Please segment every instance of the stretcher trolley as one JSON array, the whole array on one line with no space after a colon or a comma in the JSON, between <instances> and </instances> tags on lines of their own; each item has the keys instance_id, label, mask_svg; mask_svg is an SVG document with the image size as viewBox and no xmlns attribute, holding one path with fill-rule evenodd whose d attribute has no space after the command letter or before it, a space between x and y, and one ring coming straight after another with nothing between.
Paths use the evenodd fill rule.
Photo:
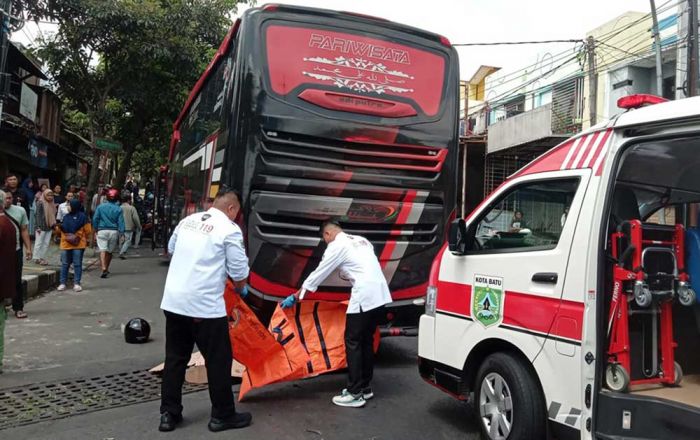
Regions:
<instances>
[{"instance_id":1,"label":"stretcher trolley","mask_svg":"<svg viewBox=\"0 0 700 440\"><path fill-rule=\"evenodd\" d=\"M673 302L677 301L684 306L692 306L696 300L696 294L690 285L685 263L685 231L683 225L668 226L644 223L638 220L622 221L611 237L611 249L614 262L612 296L610 303L608 326L608 362L605 374L605 385L613 391L626 391L630 385L654 384L679 385L683 376L681 366L674 360L674 350L677 345L674 340L672 310ZM641 378L632 378L632 347L634 342L630 337L630 319L633 316L642 322L641 365Z\"/></svg>"}]
</instances>

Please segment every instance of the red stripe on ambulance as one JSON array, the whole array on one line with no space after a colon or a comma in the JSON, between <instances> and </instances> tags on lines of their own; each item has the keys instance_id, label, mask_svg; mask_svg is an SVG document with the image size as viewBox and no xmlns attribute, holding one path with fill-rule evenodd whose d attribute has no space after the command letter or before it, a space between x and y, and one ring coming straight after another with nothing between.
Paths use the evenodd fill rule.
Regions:
<instances>
[{"instance_id":1,"label":"red stripe on ambulance","mask_svg":"<svg viewBox=\"0 0 700 440\"><path fill-rule=\"evenodd\" d=\"M506 291L504 305L504 312L503 325L514 327L529 331L578 341L582 340L582 329L584 304L576 302L511 291ZM439 281L436 309L447 313L471 318L471 299L472 285ZM557 322L554 326L555 318Z\"/></svg>"}]
</instances>

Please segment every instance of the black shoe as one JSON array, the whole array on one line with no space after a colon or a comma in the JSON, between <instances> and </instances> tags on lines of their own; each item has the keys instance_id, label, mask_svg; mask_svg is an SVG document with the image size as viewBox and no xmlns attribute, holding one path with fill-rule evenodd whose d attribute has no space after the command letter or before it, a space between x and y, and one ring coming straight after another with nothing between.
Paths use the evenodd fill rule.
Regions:
<instances>
[{"instance_id":1,"label":"black shoe","mask_svg":"<svg viewBox=\"0 0 700 440\"><path fill-rule=\"evenodd\" d=\"M103 271L100 277L101 278L103 279L108 278L109 272L107 271Z\"/></svg>"},{"instance_id":2,"label":"black shoe","mask_svg":"<svg viewBox=\"0 0 700 440\"><path fill-rule=\"evenodd\" d=\"M126 256L121 254L120 253L119 258L122 260L126 260Z\"/></svg>"},{"instance_id":3,"label":"black shoe","mask_svg":"<svg viewBox=\"0 0 700 440\"><path fill-rule=\"evenodd\" d=\"M167 412L163 412L161 416L159 427L159 431L166 432L173 431L176 427L182 420L182 415L174 415Z\"/></svg>"},{"instance_id":4,"label":"black shoe","mask_svg":"<svg viewBox=\"0 0 700 440\"><path fill-rule=\"evenodd\" d=\"M252 421L252 417L251 413L247 412L238 412L233 416L225 419L211 418L208 427L210 431L214 432L218 432L226 430L233 429L243 428L249 425Z\"/></svg>"}]
</instances>

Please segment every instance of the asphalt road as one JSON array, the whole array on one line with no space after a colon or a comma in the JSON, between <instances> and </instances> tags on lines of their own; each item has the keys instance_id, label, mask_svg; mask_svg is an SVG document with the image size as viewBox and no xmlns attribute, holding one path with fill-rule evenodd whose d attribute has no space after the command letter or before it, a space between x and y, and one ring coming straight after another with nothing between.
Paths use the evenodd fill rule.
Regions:
<instances>
[{"instance_id":1,"label":"asphalt road","mask_svg":"<svg viewBox=\"0 0 700 440\"><path fill-rule=\"evenodd\" d=\"M419 377L416 364L416 338L389 338L382 341L378 355L373 387L377 396L361 409L336 408L329 399L345 385L345 374L338 373L295 382L275 385L252 391L244 402L238 404L238 409L253 412L253 425L243 430L214 434L206 430L210 406L206 390L184 396L184 423L173 433L157 432L159 402L154 401L0 431L0 438L63 439L166 439L218 438L257 439L363 440L478 439L476 424L470 408L426 384ZM19 321L10 317L6 334L5 374L0 376L0 388L50 381L99 376L148 368L162 361L164 320L158 307L167 268L149 251L142 250L127 261L115 261L110 279L100 280L96 269L87 273L83 284L86 290L83 294L53 292L29 303L25 309L30 315L29 320ZM152 341L142 346L123 343L121 326L129 317L142 316L152 324Z\"/></svg>"}]
</instances>

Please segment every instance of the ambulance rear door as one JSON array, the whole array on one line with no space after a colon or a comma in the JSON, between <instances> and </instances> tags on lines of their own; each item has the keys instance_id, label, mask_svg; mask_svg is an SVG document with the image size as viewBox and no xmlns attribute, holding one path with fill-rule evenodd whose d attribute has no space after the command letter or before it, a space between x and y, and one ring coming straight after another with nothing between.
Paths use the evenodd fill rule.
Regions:
<instances>
[{"instance_id":1,"label":"ambulance rear door","mask_svg":"<svg viewBox=\"0 0 700 440\"><path fill-rule=\"evenodd\" d=\"M495 339L508 341L524 353L531 362L535 359L548 336L567 341L574 335L558 333L553 324L559 309L573 238L590 175L590 169L576 169L532 174L514 178L499 189L470 218L467 225L467 247L465 255L456 255L447 251L443 259L439 276L435 326L436 358L446 364L461 370L465 364L466 357L480 342Z\"/></svg>"}]
</instances>

